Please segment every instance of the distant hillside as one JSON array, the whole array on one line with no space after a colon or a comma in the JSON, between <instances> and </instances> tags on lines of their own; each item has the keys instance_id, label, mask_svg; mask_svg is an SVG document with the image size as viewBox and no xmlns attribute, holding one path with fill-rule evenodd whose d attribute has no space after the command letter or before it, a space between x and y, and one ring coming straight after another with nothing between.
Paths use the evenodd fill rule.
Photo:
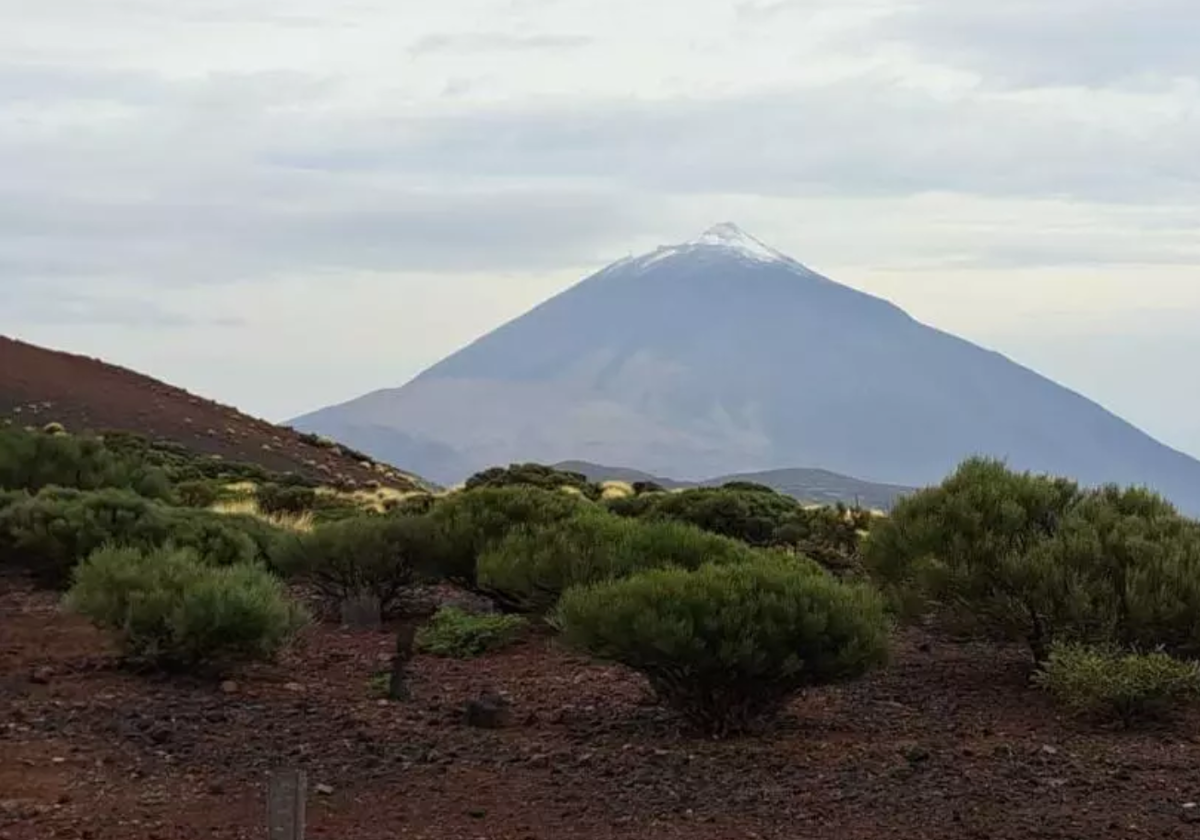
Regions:
<instances>
[{"instance_id":1,"label":"distant hillside","mask_svg":"<svg viewBox=\"0 0 1200 840\"><path fill-rule=\"evenodd\" d=\"M0 422L37 427L56 421L72 432L129 431L154 441L168 441L199 453L256 465L273 472L292 473L323 482L351 479L357 482L373 480L405 491L423 486L420 479L385 465L372 466L364 455L264 421L141 374L88 357L58 352L0 335Z\"/></svg>"},{"instance_id":2,"label":"distant hillside","mask_svg":"<svg viewBox=\"0 0 1200 840\"><path fill-rule=\"evenodd\" d=\"M297 428L331 434L398 464L422 458L422 474L448 484L490 465L530 461L549 464L573 458L600 464L631 464L650 472L689 480L801 464L880 483L922 486L940 481L968 456L1003 458L1011 468L1069 476L1084 484L1149 485L1192 514L1200 513L1200 461L1163 444L1089 399L1007 358L920 322L890 302L835 282L726 222L692 240L619 260L445 358L399 388L385 388L295 419Z\"/></svg>"},{"instance_id":3,"label":"distant hillside","mask_svg":"<svg viewBox=\"0 0 1200 840\"><path fill-rule=\"evenodd\" d=\"M581 473L593 481L615 480L628 482L651 481L669 489L703 486L716 486L733 481L746 481L761 484L806 502L833 504L839 501L849 505L857 504L868 508L888 510L900 496L913 491L913 487L875 483L861 480L820 469L798 468L734 474L695 482L682 481L653 475L630 468L612 467L581 461L566 461L553 465L557 468Z\"/></svg>"}]
</instances>

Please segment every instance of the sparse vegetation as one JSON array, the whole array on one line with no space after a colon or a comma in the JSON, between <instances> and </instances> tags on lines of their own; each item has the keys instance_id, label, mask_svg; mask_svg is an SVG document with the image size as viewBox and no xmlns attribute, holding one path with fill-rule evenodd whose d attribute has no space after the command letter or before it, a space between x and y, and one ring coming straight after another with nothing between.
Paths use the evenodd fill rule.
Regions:
<instances>
[{"instance_id":1,"label":"sparse vegetation","mask_svg":"<svg viewBox=\"0 0 1200 840\"><path fill-rule=\"evenodd\" d=\"M704 731L720 735L746 731L761 721L775 716L791 697L808 687L858 676L885 660L887 631L882 602L866 585L841 583L820 570L776 560L755 563L704 567L698 570L668 569L650 571L619 580L570 589L564 594L555 617L568 643L599 658L619 662L644 674L659 697Z\"/></svg>"},{"instance_id":2,"label":"sparse vegetation","mask_svg":"<svg viewBox=\"0 0 1200 840\"><path fill-rule=\"evenodd\" d=\"M1076 643L1057 643L1052 646L1043 669L1033 679L1067 708L1080 715L1118 721L1127 728L1142 722L1161 720L1182 702L1200 697L1200 663L1175 659L1163 652L1135 653L1102 647L1091 647Z\"/></svg>"},{"instance_id":3,"label":"sparse vegetation","mask_svg":"<svg viewBox=\"0 0 1200 840\"><path fill-rule=\"evenodd\" d=\"M470 613L456 607L441 607L430 620L418 630L416 636L416 648L421 652L437 656L466 659L498 651L513 644L527 626L527 621L520 616L512 615Z\"/></svg>"}]
</instances>

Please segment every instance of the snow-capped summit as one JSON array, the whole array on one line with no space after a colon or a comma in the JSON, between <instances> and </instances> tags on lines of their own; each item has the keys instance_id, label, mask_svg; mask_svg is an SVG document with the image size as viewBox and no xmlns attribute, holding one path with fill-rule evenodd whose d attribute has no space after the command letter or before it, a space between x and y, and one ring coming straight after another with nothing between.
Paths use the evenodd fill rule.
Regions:
<instances>
[{"instance_id":1,"label":"snow-capped summit","mask_svg":"<svg viewBox=\"0 0 1200 840\"><path fill-rule=\"evenodd\" d=\"M795 270L808 271L805 267L791 258L751 235L734 223L727 221L714 225L695 238L681 243L661 246L651 252L638 256L628 257L609 268L623 267L632 264L636 269L644 270L667 259L705 253L713 253L761 263L778 264Z\"/></svg>"},{"instance_id":2,"label":"snow-capped summit","mask_svg":"<svg viewBox=\"0 0 1200 840\"><path fill-rule=\"evenodd\" d=\"M698 237L684 244L684 247L709 246L732 250L754 259L769 262L791 262L789 258L751 235L732 222L722 222L707 229Z\"/></svg>"}]
</instances>

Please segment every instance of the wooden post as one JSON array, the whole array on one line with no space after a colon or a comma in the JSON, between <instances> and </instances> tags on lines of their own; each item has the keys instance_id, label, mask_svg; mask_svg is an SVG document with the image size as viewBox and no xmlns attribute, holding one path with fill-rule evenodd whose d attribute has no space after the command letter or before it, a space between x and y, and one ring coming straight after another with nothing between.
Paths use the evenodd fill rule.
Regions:
<instances>
[{"instance_id":1,"label":"wooden post","mask_svg":"<svg viewBox=\"0 0 1200 840\"><path fill-rule=\"evenodd\" d=\"M389 683L389 698L395 701L407 700L410 696L407 677L408 666L413 654L417 625L410 621L406 621L397 628L396 645L392 665Z\"/></svg>"},{"instance_id":2,"label":"wooden post","mask_svg":"<svg viewBox=\"0 0 1200 840\"><path fill-rule=\"evenodd\" d=\"M307 781L304 771L296 769L286 769L273 772L270 777L268 791L268 820L269 840L304 840Z\"/></svg>"}]
</instances>

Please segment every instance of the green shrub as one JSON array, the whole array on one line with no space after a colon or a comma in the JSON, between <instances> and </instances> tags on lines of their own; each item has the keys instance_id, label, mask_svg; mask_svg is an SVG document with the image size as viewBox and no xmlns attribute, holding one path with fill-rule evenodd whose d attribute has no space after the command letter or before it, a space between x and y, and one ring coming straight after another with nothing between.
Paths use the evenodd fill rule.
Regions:
<instances>
[{"instance_id":1,"label":"green shrub","mask_svg":"<svg viewBox=\"0 0 1200 840\"><path fill-rule=\"evenodd\" d=\"M853 678L886 659L887 627L881 598L865 585L840 582L820 570L779 560L703 568L698 570L666 569L644 572L628 578L566 590L555 614L566 643L602 659L621 663L644 674L661 700L707 731L717 735L741 731L778 713L790 698L808 686Z\"/></svg>"},{"instance_id":2,"label":"green shrub","mask_svg":"<svg viewBox=\"0 0 1200 840\"><path fill-rule=\"evenodd\" d=\"M110 488L129 489L147 497L170 498L172 491L167 475L161 470L138 459L114 452L100 438L8 428L0 428L0 489L22 489L34 492L49 486L59 486L87 490Z\"/></svg>"},{"instance_id":3,"label":"green shrub","mask_svg":"<svg viewBox=\"0 0 1200 840\"><path fill-rule=\"evenodd\" d=\"M107 543L149 548L170 542L197 549L206 561L219 566L254 562L267 557L251 535L233 519L205 511L165 506L126 490L105 490L86 492L63 488L46 488L36 496L28 497L0 509L0 555L6 563L28 571L43 585L57 588L68 585L71 569L89 554Z\"/></svg>"},{"instance_id":4,"label":"green shrub","mask_svg":"<svg viewBox=\"0 0 1200 840\"><path fill-rule=\"evenodd\" d=\"M478 565L479 587L503 602L523 611L540 613L552 608L567 587L627 576L638 571L668 566L695 569L707 562L750 562L759 555L746 544L680 522L624 519L595 508L556 523L515 529L480 555Z\"/></svg>"},{"instance_id":5,"label":"green shrub","mask_svg":"<svg viewBox=\"0 0 1200 840\"><path fill-rule=\"evenodd\" d=\"M319 526L309 533L295 535L282 542L273 560L274 566L285 576L310 580L323 595L338 602L364 592L378 598L384 615L390 615L402 609L410 588L421 579L422 571L434 564L430 559L438 549L438 533L432 521L425 517L375 516L350 519Z\"/></svg>"},{"instance_id":6,"label":"green shrub","mask_svg":"<svg viewBox=\"0 0 1200 840\"><path fill-rule=\"evenodd\" d=\"M477 558L492 544L505 536L515 527L554 523L570 517L589 506L585 500L559 491L530 487L485 487L480 489L461 491L439 500L428 516L437 528L439 548L429 573L471 589L475 588Z\"/></svg>"},{"instance_id":7,"label":"green shrub","mask_svg":"<svg viewBox=\"0 0 1200 840\"><path fill-rule=\"evenodd\" d=\"M283 486L276 484L261 484L256 489L256 499L260 510L268 514L297 514L315 510L318 500L315 488L300 486Z\"/></svg>"},{"instance_id":8,"label":"green shrub","mask_svg":"<svg viewBox=\"0 0 1200 840\"><path fill-rule=\"evenodd\" d=\"M202 561L193 550L164 547L148 550L106 547L93 553L75 569L65 604L102 628L116 633L124 655L131 661L169 669L224 667L241 660L270 658L288 642L306 619L302 610L288 600L279 581L259 566L214 567Z\"/></svg>"},{"instance_id":9,"label":"green shrub","mask_svg":"<svg viewBox=\"0 0 1200 840\"><path fill-rule=\"evenodd\" d=\"M565 486L578 490L586 499L597 500L602 493L600 485L589 481L585 475L575 472L562 470L536 463L511 464L507 467L494 467L473 475L465 481L464 489L470 490L489 488L528 486L549 490L559 490Z\"/></svg>"},{"instance_id":10,"label":"green shrub","mask_svg":"<svg viewBox=\"0 0 1200 840\"><path fill-rule=\"evenodd\" d=\"M610 510L618 515L639 518L669 519L689 523L710 532L733 538L755 546L767 546L773 544L775 532L800 508L795 500L777 493L743 489L697 488L671 493L649 494L613 499L607 503Z\"/></svg>"},{"instance_id":11,"label":"green shrub","mask_svg":"<svg viewBox=\"0 0 1200 840\"><path fill-rule=\"evenodd\" d=\"M864 558L871 573L897 595L896 601L916 604L918 611L935 610L961 627L991 636L1025 641L1038 664L1045 662L1053 641L1112 642L1148 648L1166 644L1173 652L1200 651L1200 530L1160 497L1141 489L1108 487L1082 492L1072 481L1009 471L998 461L971 459L941 485L900 500L889 518L875 526L864 545Z\"/></svg>"},{"instance_id":12,"label":"green shrub","mask_svg":"<svg viewBox=\"0 0 1200 840\"><path fill-rule=\"evenodd\" d=\"M826 568L839 573L857 571L861 565L861 548L863 521L860 511L840 505L809 508L798 507L776 530L772 539L773 544L790 546L819 563Z\"/></svg>"},{"instance_id":13,"label":"green shrub","mask_svg":"<svg viewBox=\"0 0 1200 840\"><path fill-rule=\"evenodd\" d=\"M203 509L211 507L221 499L222 491L218 484L210 480L202 479L185 481L176 485L176 493L180 503L185 506Z\"/></svg>"},{"instance_id":14,"label":"green shrub","mask_svg":"<svg viewBox=\"0 0 1200 840\"><path fill-rule=\"evenodd\" d=\"M1200 665L1193 661L1180 661L1163 652L1131 653L1109 648L1091 647L1076 643L1055 643L1043 668L1033 677L1036 683L1051 693L1057 701L1078 714L1118 720L1128 728L1140 721L1160 719L1181 701L1193 699L1200 695Z\"/></svg>"},{"instance_id":15,"label":"green shrub","mask_svg":"<svg viewBox=\"0 0 1200 840\"><path fill-rule=\"evenodd\" d=\"M454 607L441 607L429 622L418 630L415 641L418 650L432 655L455 658L469 658L500 650L514 643L528 624L521 616L493 614L473 614Z\"/></svg>"}]
</instances>

